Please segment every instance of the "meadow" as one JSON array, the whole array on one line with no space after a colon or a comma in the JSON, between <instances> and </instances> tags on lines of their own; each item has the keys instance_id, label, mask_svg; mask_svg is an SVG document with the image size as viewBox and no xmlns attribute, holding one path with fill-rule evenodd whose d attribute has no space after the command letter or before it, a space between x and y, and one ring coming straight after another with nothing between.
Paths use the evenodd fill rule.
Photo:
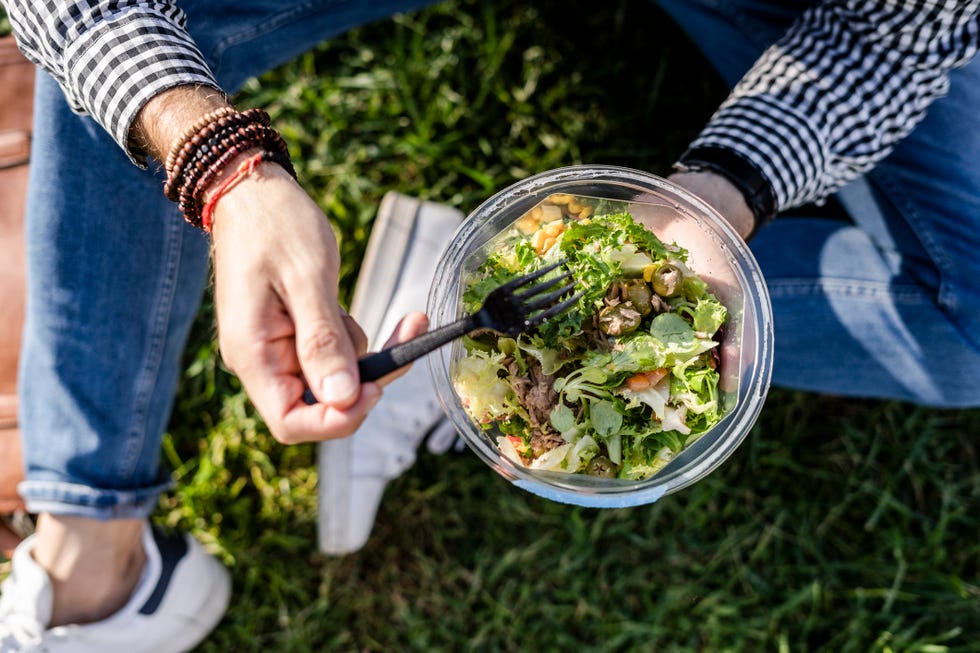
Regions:
<instances>
[{"instance_id":1,"label":"meadow","mask_svg":"<svg viewBox=\"0 0 980 653\"><path fill-rule=\"evenodd\" d=\"M936 410L895 402L847 399L773 388L758 423L734 455L704 481L647 507L597 511L548 502L513 487L467 451L434 455L422 448L415 466L388 486L370 542L357 554L332 558L316 551L316 446L283 447L275 442L216 352L211 302L204 303L187 350L185 372L164 447L177 487L162 499L154 521L192 532L229 565L235 581L231 611L200 651L488 651L689 651L980 652L980 410ZM352 31L247 84L236 101L268 109L290 144L300 179L337 228L343 254L342 301L348 300L381 196L390 189L470 210L498 190L530 174L577 162L625 165L664 175L727 91L685 36L652 4L639 0L585 3L457 0Z\"/></svg>"}]
</instances>

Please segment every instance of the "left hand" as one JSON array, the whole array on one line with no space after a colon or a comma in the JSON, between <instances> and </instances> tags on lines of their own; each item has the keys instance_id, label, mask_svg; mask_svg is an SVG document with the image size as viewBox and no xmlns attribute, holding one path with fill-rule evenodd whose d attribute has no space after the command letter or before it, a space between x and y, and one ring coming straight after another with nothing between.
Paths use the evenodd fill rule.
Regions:
<instances>
[{"instance_id":1,"label":"left hand","mask_svg":"<svg viewBox=\"0 0 980 653\"><path fill-rule=\"evenodd\" d=\"M700 171L698 172L678 172L669 176L668 181L672 182L694 194L707 203L726 219L744 240L752 232L755 222L755 218L741 191L724 177L710 171Z\"/></svg>"}]
</instances>

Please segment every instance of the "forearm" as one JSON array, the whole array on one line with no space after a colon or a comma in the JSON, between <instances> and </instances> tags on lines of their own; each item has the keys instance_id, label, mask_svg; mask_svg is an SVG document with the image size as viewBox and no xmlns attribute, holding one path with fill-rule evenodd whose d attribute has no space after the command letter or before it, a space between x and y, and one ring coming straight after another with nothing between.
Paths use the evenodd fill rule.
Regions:
<instances>
[{"instance_id":1,"label":"forearm","mask_svg":"<svg viewBox=\"0 0 980 653\"><path fill-rule=\"evenodd\" d=\"M150 99L137 114L129 139L131 147L145 152L158 161L163 162L175 143L186 129L204 115L222 107L230 106L224 94L209 86L186 85L168 89Z\"/></svg>"}]
</instances>

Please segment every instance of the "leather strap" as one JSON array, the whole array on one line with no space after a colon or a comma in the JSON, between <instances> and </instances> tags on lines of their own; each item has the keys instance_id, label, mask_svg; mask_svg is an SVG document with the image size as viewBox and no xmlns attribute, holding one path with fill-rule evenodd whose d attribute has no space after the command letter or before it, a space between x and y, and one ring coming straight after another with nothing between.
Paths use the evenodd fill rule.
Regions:
<instances>
[{"instance_id":1,"label":"leather strap","mask_svg":"<svg viewBox=\"0 0 980 653\"><path fill-rule=\"evenodd\" d=\"M685 172L694 172L706 170L716 173L726 178L740 190L755 218L754 226L747 240L774 219L776 212L776 201L774 192L771 184L758 168L733 150L719 147L699 147L687 150L675 165L676 169Z\"/></svg>"},{"instance_id":2,"label":"leather strap","mask_svg":"<svg viewBox=\"0 0 980 653\"><path fill-rule=\"evenodd\" d=\"M25 293L24 234L24 209L30 152L35 67L18 51L13 37L0 37L0 199L0 269L0 408L0 516L24 509L24 504L16 492L16 485L24 478L23 461L17 418L16 382ZM1 533L5 549L11 544L12 531L7 527Z\"/></svg>"}]
</instances>

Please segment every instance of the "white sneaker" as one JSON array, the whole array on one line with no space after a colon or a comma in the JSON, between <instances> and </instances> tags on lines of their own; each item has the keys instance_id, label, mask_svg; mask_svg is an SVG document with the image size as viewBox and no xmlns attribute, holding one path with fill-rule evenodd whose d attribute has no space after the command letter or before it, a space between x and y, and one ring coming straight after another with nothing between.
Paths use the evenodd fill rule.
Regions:
<instances>
[{"instance_id":1,"label":"white sneaker","mask_svg":"<svg viewBox=\"0 0 980 653\"><path fill-rule=\"evenodd\" d=\"M360 550L369 537L386 483L399 476L413 464L419 444L444 416L423 358L416 361L406 374L387 386L381 399L355 434L348 438L323 442L319 448L319 543L322 551L335 556ZM369 351L379 350L402 317L411 311L424 311L436 264L463 217L463 213L449 207L390 192L382 200L355 289L350 311L369 337Z\"/></svg>"},{"instance_id":2,"label":"white sneaker","mask_svg":"<svg viewBox=\"0 0 980 653\"><path fill-rule=\"evenodd\" d=\"M194 647L217 625L227 608L230 592L230 577L226 569L189 536L167 536L148 526L142 536L148 560L139 582L128 603L113 615L102 621L89 624L46 627L51 618L52 586L47 574L31 554L36 536L32 535L16 548L12 561L12 571L0 590L0 653L181 653Z\"/></svg>"}]
</instances>

